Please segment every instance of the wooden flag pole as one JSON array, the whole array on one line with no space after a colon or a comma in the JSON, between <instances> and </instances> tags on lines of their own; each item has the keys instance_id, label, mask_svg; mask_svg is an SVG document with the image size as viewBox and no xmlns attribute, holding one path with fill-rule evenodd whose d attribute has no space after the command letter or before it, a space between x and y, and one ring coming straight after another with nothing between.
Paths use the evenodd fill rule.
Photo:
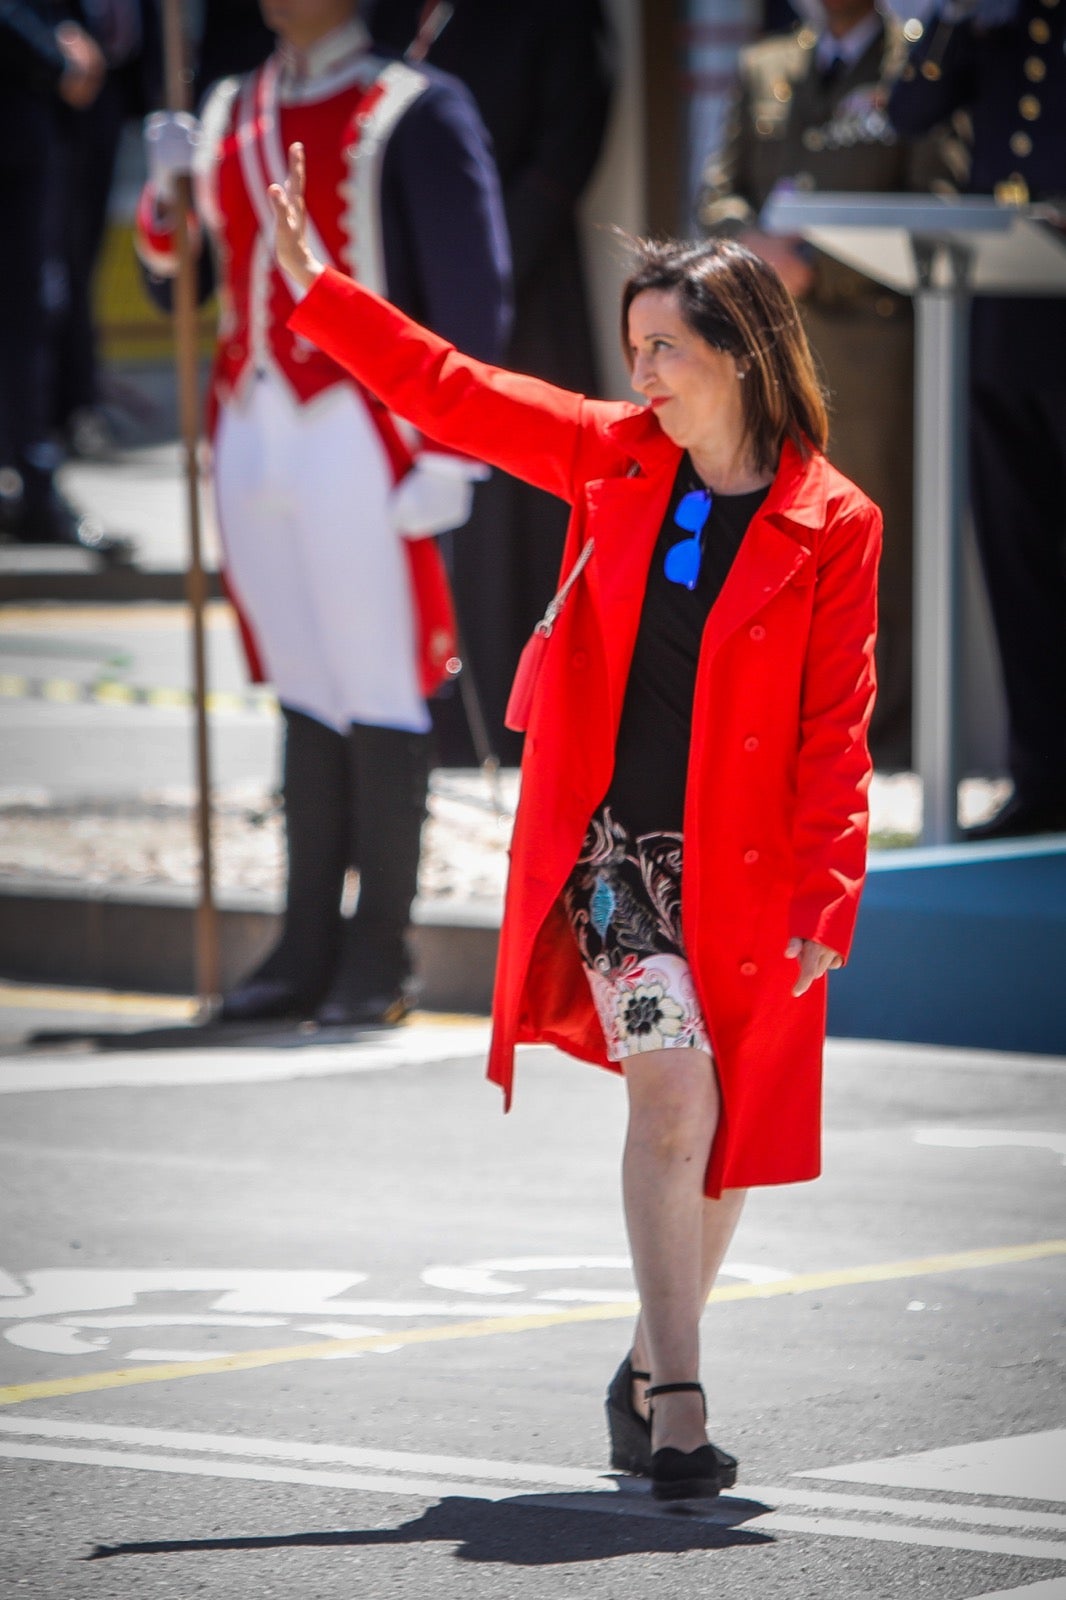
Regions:
<instances>
[{"instance_id":1,"label":"wooden flag pole","mask_svg":"<svg viewBox=\"0 0 1066 1600\"><path fill-rule=\"evenodd\" d=\"M184 450L189 546L186 593L192 617L194 675L197 793L197 832L200 861L200 875L195 944L197 987L203 1017L219 991L218 921L214 902L210 762L206 697L205 608L207 589L202 557L198 458L200 423L198 366L197 269L188 222L192 203L191 180L183 175L176 183L176 229L179 269L174 286L174 329L180 424ZM189 110L191 75L188 69L181 0L163 0L165 84L167 109L173 112Z\"/></svg>"}]
</instances>

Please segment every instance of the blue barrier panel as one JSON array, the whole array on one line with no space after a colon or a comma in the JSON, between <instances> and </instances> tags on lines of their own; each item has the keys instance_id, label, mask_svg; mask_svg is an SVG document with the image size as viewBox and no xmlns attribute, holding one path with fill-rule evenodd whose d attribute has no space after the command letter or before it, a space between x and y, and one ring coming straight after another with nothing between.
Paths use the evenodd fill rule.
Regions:
<instances>
[{"instance_id":1,"label":"blue barrier panel","mask_svg":"<svg viewBox=\"0 0 1066 1600\"><path fill-rule=\"evenodd\" d=\"M1066 1055L1066 841L1057 837L992 845L967 845L873 853L849 966L830 977L828 1030L838 1037L875 1038Z\"/></svg>"}]
</instances>

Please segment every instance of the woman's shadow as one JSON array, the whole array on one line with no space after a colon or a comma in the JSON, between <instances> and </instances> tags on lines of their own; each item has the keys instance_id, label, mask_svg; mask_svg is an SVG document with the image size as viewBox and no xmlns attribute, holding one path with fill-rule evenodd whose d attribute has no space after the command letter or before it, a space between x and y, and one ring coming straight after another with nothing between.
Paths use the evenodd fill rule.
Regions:
<instances>
[{"instance_id":1,"label":"woman's shadow","mask_svg":"<svg viewBox=\"0 0 1066 1600\"><path fill-rule=\"evenodd\" d=\"M741 1526L772 1509L759 1502L730 1496L711 1502L688 1502L676 1509L653 1502L645 1484L621 1479L616 1492L518 1495L497 1502L449 1495L417 1517L392 1529L347 1529L197 1540L159 1540L96 1546L85 1559L99 1560L128 1555L168 1555L206 1552L329 1547L350 1548L442 1542L454 1545L456 1560L537 1567L616 1558L635 1554L681 1552L773 1543L771 1536Z\"/></svg>"}]
</instances>

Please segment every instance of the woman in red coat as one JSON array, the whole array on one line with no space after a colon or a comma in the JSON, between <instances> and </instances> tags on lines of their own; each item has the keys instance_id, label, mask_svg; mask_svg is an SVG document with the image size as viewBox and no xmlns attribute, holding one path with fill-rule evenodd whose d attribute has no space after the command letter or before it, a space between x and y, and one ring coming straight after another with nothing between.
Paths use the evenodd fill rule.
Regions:
<instances>
[{"instance_id":1,"label":"woman in red coat","mask_svg":"<svg viewBox=\"0 0 1066 1600\"><path fill-rule=\"evenodd\" d=\"M291 323L435 441L477 456L555 493L573 506L563 574L585 556L548 641L530 710L495 991L490 1076L510 1094L515 1043L541 1040L624 1074L631 1114L622 1170L626 1218L642 1309L633 1346L607 1391L613 1466L650 1474L658 1498L713 1495L736 1480L736 1461L708 1442L699 1369L699 1320L750 1186L814 1178L820 1169L820 1082L827 972L848 954L865 866L876 573L882 519L876 507L824 459L825 410L795 306L771 267L731 241L643 246L622 298L623 337L640 406L597 401L474 361L310 255L303 236L303 152L293 146L287 189L274 188L279 260L304 294Z\"/></svg>"}]
</instances>

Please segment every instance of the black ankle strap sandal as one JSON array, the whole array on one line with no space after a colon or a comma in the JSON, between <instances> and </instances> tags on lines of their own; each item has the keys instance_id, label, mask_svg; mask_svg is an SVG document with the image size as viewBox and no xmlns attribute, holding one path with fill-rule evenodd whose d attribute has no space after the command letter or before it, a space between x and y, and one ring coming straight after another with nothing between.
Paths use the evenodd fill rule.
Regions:
<instances>
[{"instance_id":1,"label":"black ankle strap sandal","mask_svg":"<svg viewBox=\"0 0 1066 1600\"><path fill-rule=\"evenodd\" d=\"M652 1470L651 1431L649 1420L634 1409L632 1401L632 1384L634 1380L648 1382L651 1374L632 1368L628 1354L613 1377L607 1391L606 1411L610 1442L610 1466L612 1470L649 1478ZM736 1457L712 1444L717 1459L721 1489L733 1488L737 1480L738 1464Z\"/></svg>"},{"instance_id":2,"label":"black ankle strap sandal","mask_svg":"<svg viewBox=\"0 0 1066 1600\"><path fill-rule=\"evenodd\" d=\"M651 1458L651 1489L654 1498L666 1501L716 1497L725 1485L726 1469L715 1446L707 1443L690 1452L684 1452L668 1446L655 1451ZM650 1386L646 1392L649 1402L659 1395L688 1392L700 1394L706 1418L706 1400L702 1385L696 1381L681 1381ZM735 1463L733 1463L733 1478L735 1482Z\"/></svg>"},{"instance_id":3,"label":"black ankle strap sandal","mask_svg":"<svg viewBox=\"0 0 1066 1600\"><path fill-rule=\"evenodd\" d=\"M706 1416L706 1400L702 1384L697 1381L680 1381L649 1386L646 1391L646 1396L649 1400L659 1395L678 1392L698 1392L703 1400L704 1415Z\"/></svg>"}]
</instances>

